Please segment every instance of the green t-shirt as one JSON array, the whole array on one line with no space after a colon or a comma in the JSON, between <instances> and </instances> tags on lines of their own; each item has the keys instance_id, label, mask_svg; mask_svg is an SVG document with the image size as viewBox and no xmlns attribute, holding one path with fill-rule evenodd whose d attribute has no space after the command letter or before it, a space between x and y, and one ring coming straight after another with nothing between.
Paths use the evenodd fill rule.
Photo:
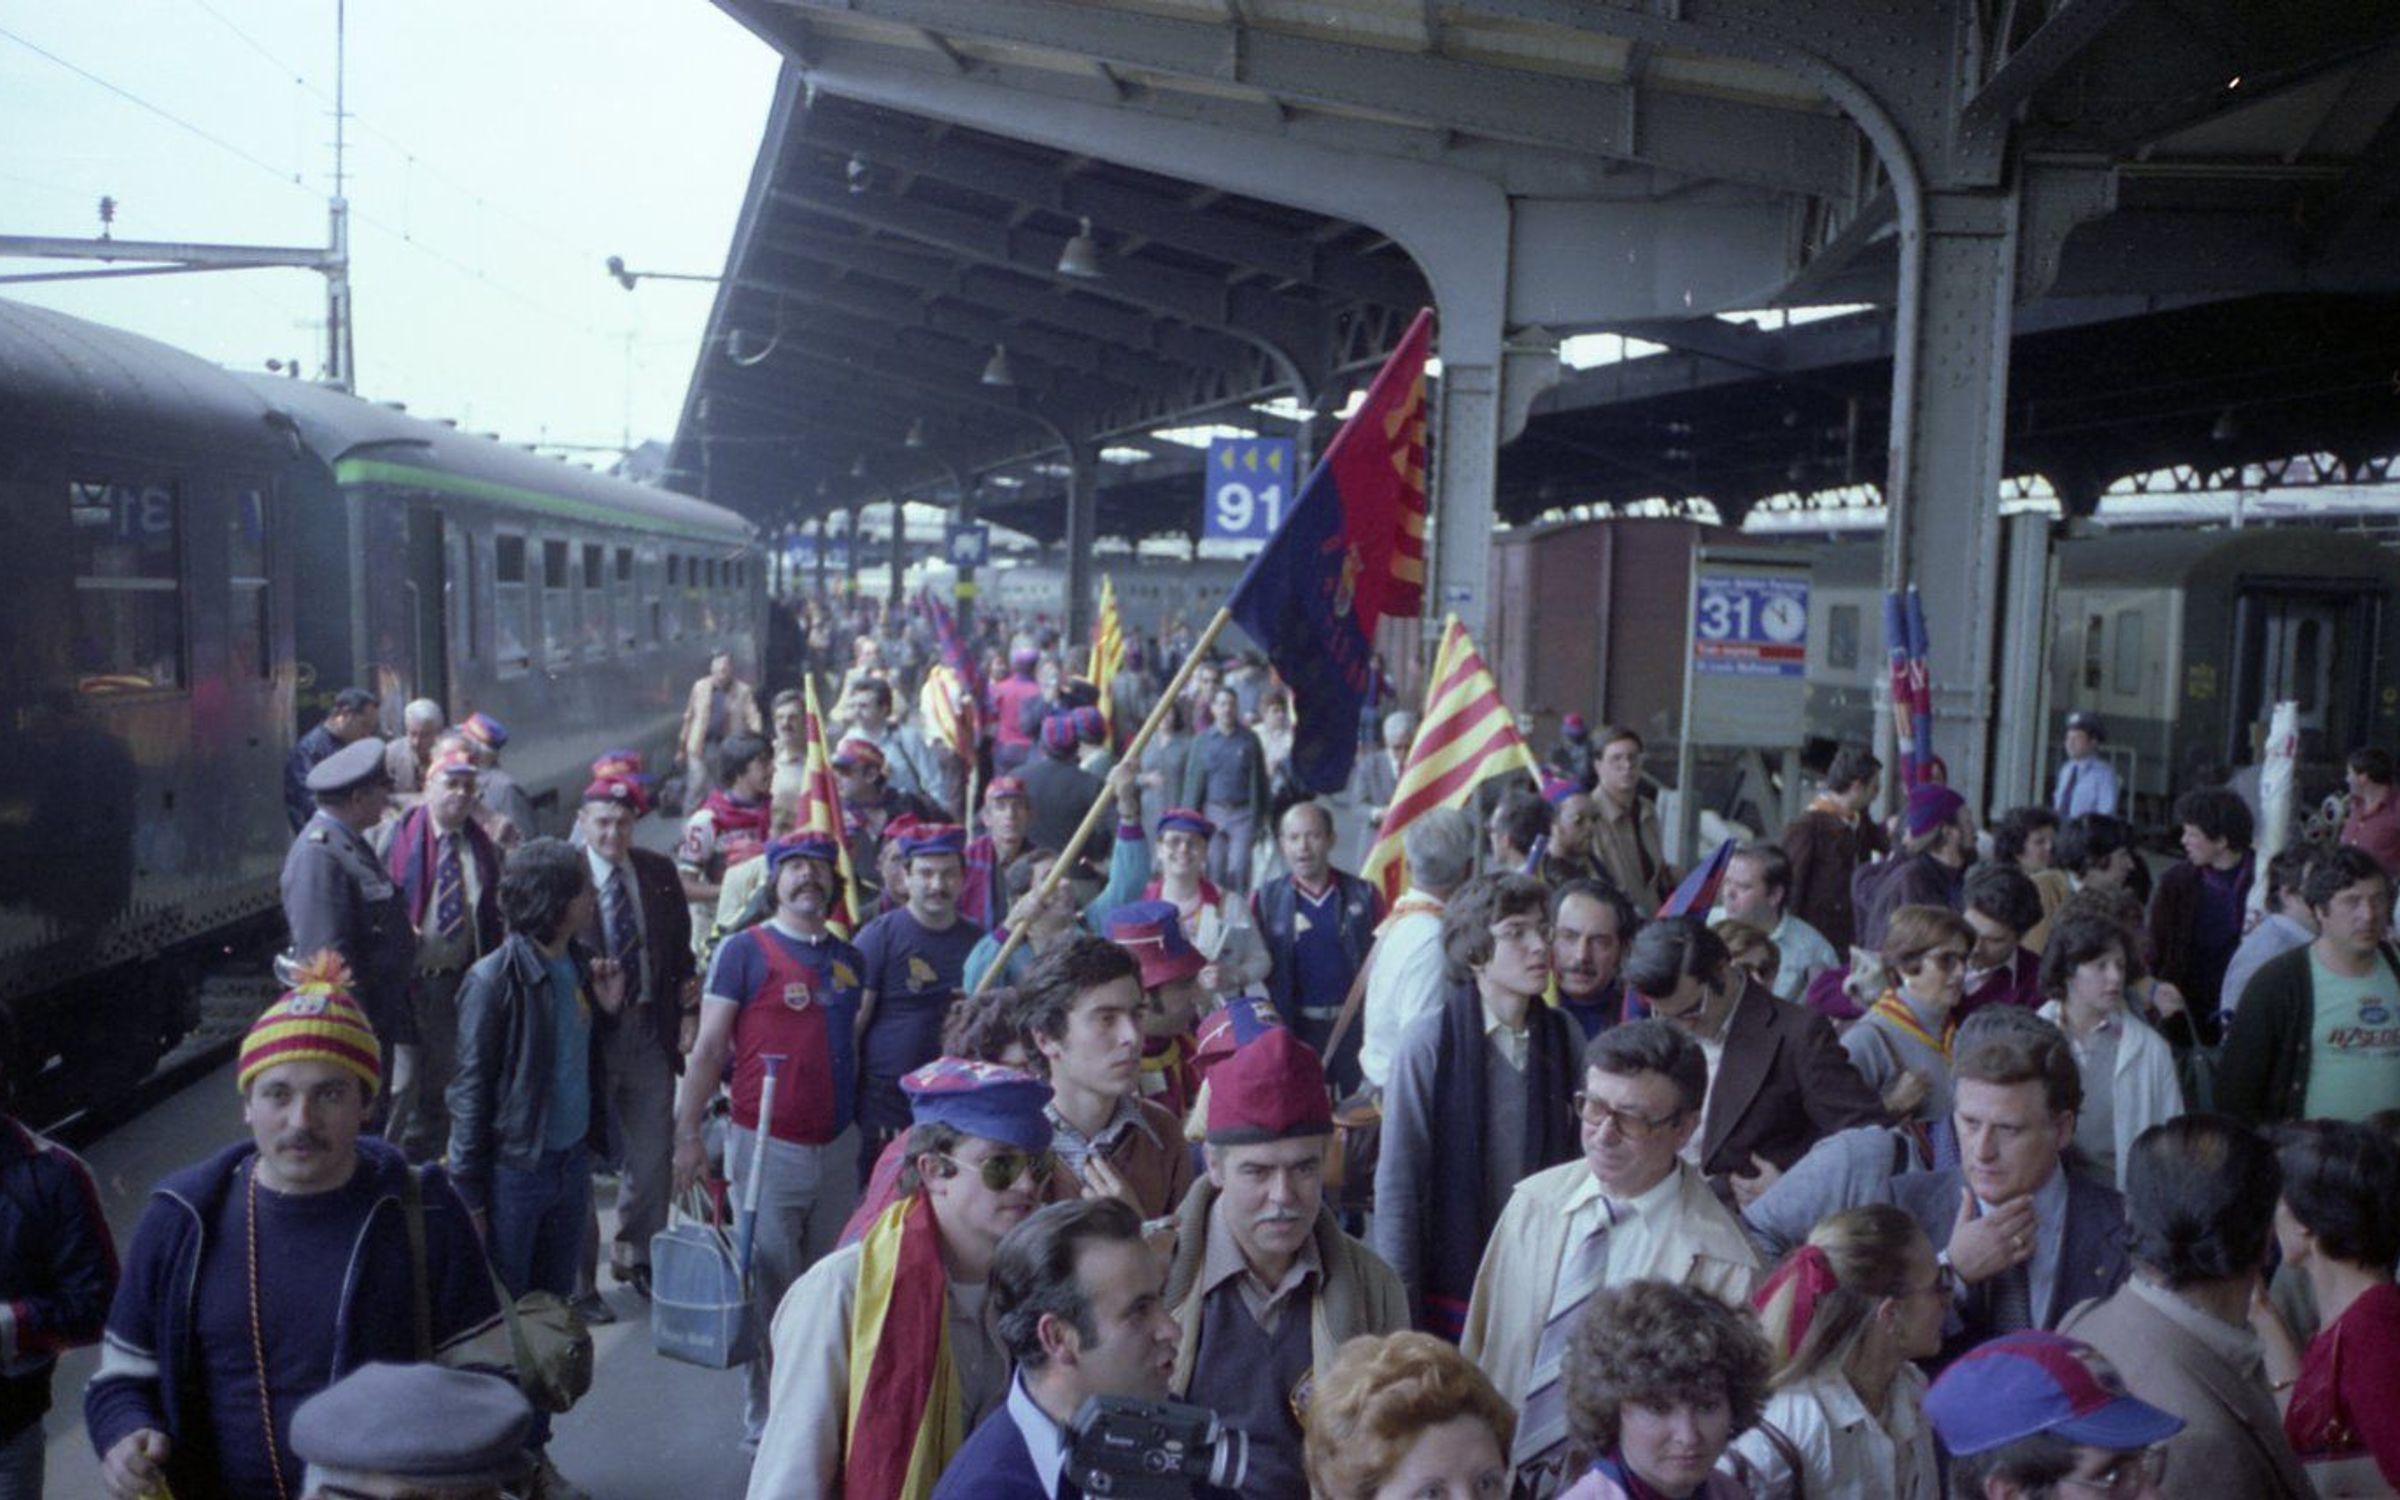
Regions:
<instances>
[{"instance_id":1,"label":"green t-shirt","mask_svg":"<svg viewBox=\"0 0 2400 1500\"><path fill-rule=\"evenodd\" d=\"M2378 958L2365 978L2352 978L2331 971L2312 951L2310 965L2313 994L2313 1047L2304 1107L2306 1116L2362 1122L2376 1111L2400 1106L2400 984L2389 965Z\"/></svg>"}]
</instances>

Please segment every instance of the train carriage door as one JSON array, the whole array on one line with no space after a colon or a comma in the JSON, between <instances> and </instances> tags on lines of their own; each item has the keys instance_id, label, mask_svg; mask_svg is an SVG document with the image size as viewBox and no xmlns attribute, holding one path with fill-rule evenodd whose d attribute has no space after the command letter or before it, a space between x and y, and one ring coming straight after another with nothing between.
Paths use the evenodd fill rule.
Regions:
<instances>
[{"instance_id":1,"label":"train carriage door","mask_svg":"<svg viewBox=\"0 0 2400 1500\"><path fill-rule=\"evenodd\" d=\"M444 514L428 507L412 507L408 515L408 550L406 584L413 654L413 695L448 706L448 554Z\"/></svg>"},{"instance_id":2,"label":"train carriage door","mask_svg":"<svg viewBox=\"0 0 2400 1500\"><path fill-rule=\"evenodd\" d=\"M2323 589L2243 588L2236 610L2234 714L2227 762L2240 765L2254 760L2274 705L2287 699L2297 703L2301 761L2324 763L2348 753L2367 721L2373 659L2366 647L2378 625L2379 603L2364 584Z\"/></svg>"}]
</instances>

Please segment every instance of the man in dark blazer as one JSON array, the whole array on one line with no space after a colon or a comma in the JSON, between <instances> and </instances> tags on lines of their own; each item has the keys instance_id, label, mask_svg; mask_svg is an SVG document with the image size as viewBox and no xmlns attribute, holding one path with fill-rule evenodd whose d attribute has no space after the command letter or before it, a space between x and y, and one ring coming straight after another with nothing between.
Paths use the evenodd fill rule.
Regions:
<instances>
[{"instance_id":1,"label":"man in dark blazer","mask_svg":"<svg viewBox=\"0 0 2400 1500\"><path fill-rule=\"evenodd\" d=\"M1745 1207L1819 1140L1852 1126L1885 1124L1888 1117L1874 1088L1857 1072L1826 1019L1800 1006L1783 1002L1732 963L1724 943L1696 918L1676 917L1652 922L1636 936L1623 968L1625 983L1650 999L1653 1012L1715 1050L1702 1131L1696 1140L1698 1162L1713 1188L1730 1207Z\"/></svg>"},{"instance_id":2,"label":"man in dark blazer","mask_svg":"<svg viewBox=\"0 0 2400 1500\"><path fill-rule=\"evenodd\" d=\"M619 960L626 975L625 1001L618 1014L599 1021L608 1108L618 1124L624 1158L617 1202L619 1225L610 1253L615 1277L648 1296L650 1238L666 1226L671 1192L675 1079L697 1019L699 993L688 903L675 862L664 854L633 847L633 829L648 800L639 783L622 776L598 778L583 793L581 819L597 899L594 919L580 936L593 953Z\"/></svg>"}]
</instances>

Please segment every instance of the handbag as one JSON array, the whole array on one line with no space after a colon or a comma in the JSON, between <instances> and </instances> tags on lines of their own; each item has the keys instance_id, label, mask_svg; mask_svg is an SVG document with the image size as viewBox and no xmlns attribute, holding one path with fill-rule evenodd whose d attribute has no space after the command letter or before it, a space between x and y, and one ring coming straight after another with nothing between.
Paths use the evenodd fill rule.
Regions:
<instances>
[{"instance_id":1,"label":"handbag","mask_svg":"<svg viewBox=\"0 0 2400 1500\"><path fill-rule=\"evenodd\" d=\"M555 1414L567 1413L591 1388L595 1362L593 1340L585 1320L566 1299L548 1291L533 1291L513 1300L486 1256L483 1261L508 1333L514 1376L519 1388L537 1408ZM472 1353L455 1351L448 1359L437 1356L432 1340L422 1179L420 1169L413 1166L406 1172L405 1207L413 1274L414 1334L419 1360L458 1364L472 1361Z\"/></svg>"}]
</instances>

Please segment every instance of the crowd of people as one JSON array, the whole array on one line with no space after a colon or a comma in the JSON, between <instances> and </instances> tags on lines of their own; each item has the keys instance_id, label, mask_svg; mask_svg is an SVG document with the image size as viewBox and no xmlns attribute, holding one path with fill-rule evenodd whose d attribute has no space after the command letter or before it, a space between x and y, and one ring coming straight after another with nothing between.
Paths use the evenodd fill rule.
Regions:
<instances>
[{"instance_id":1,"label":"crowd of people","mask_svg":"<svg viewBox=\"0 0 2400 1500\"><path fill-rule=\"evenodd\" d=\"M2052 800L1980 823L1957 791L1925 780L1879 821L1884 767L1848 746L1790 826L1734 848L1706 906L1654 917L1675 891L1637 733L1567 715L1541 769L1408 821L1398 899L1341 866L1336 808L1373 826L1393 800L1417 725L1370 703L1353 786L1326 800L1291 783L1291 704L1261 659L1203 662L1138 756L1127 745L1169 684L1179 641L1138 641L1106 685L1041 622L983 621L988 738L952 745L918 693L941 648L927 625L840 619L811 605L807 640L853 639L846 662L820 659L839 829L811 817L812 741L799 688L745 683L725 656L691 690L669 765L600 752L570 828L548 837L500 764L505 728L410 703L388 745L372 695L346 692L293 754L287 992L250 1027L236 1069L249 1135L161 1182L119 1261L80 1162L11 1122L0 1199L14 1205L0 1337L0 1496L37 1493L52 1358L71 1343L103 1341L84 1414L111 1495L571 1495L548 1425L580 1393L572 1358L525 1330L614 1317L652 1292L651 1247L676 1202L751 1204L753 1358L738 1427L753 1497L1054 1497L1081 1493L1110 1411L1145 1413L1118 1449L1194 1415L1247 1437L1247 1469L1194 1483L1251 1496L1877 1497L2371 1493L2400 1481L2400 961L2389 940L2400 821L2388 756L2357 752L2341 840L2257 858L2252 807L2225 788L2189 790L2170 809L2182 858L2146 860L2098 721L2073 717ZM651 813L682 817L672 855L641 846ZM614 1231L603 1240L593 1176L615 1178Z\"/></svg>"}]
</instances>

